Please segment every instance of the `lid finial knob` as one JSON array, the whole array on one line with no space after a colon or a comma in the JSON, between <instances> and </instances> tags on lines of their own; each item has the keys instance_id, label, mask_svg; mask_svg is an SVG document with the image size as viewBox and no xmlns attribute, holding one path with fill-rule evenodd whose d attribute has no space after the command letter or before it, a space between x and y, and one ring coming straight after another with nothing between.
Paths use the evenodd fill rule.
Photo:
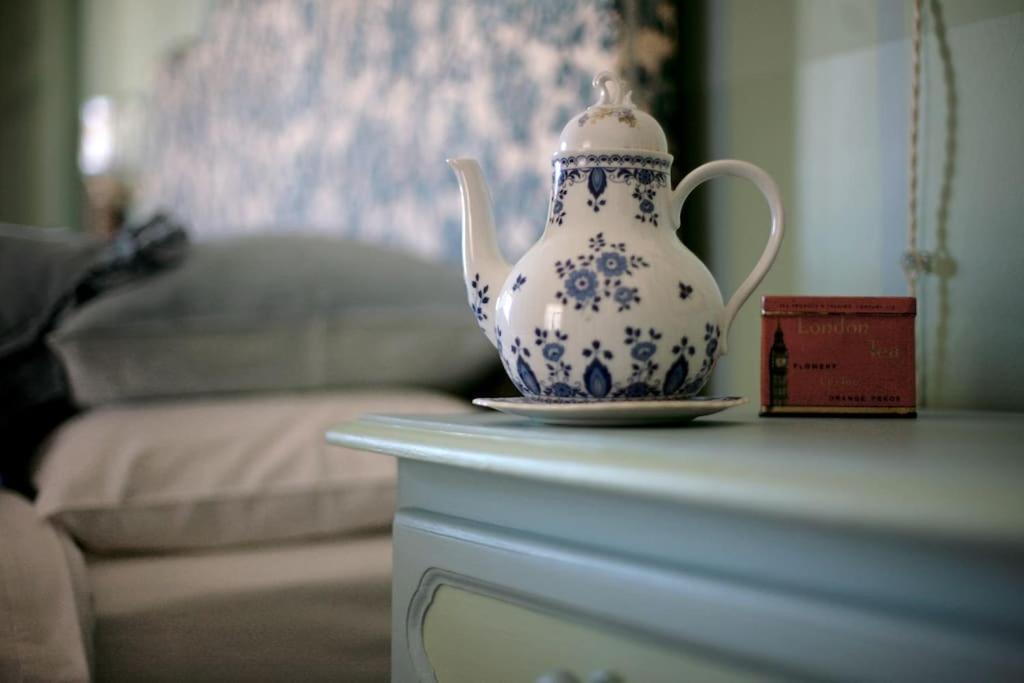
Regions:
<instances>
[{"instance_id":1,"label":"lid finial knob","mask_svg":"<svg viewBox=\"0 0 1024 683\"><path fill-rule=\"evenodd\" d=\"M601 89L597 106L604 106L617 105L621 104L624 89L622 81L611 72L606 70L599 73L595 76L592 83L593 87ZM609 86L610 83L614 83L614 94Z\"/></svg>"},{"instance_id":2,"label":"lid finial knob","mask_svg":"<svg viewBox=\"0 0 1024 683\"><path fill-rule=\"evenodd\" d=\"M626 82L610 70L603 70L595 75L591 84L598 92L597 100L565 125L559 138L559 152L590 150L641 150L663 154L668 152L667 138L657 121L647 113L640 110L632 100L632 91L628 90Z\"/></svg>"}]
</instances>

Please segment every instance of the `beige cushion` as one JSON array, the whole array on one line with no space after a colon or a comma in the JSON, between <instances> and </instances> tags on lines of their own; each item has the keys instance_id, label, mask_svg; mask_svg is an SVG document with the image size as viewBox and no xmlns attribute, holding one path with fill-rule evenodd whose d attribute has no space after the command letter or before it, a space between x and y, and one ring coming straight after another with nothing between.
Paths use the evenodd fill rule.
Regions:
<instances>
[{"instance_id":1,"label":"beige cushion","mask_svg":"<svg viewBox=\"0 0 1024 683\"><path fill-rule=\"evenodd\" d=\"M92 635L88 593L85 587L85 571L82 556L69 540L35 514L30 503L14 493L0 490L0 681L15 683L34 681L86 681L90 678L89 649Z\"/></svg>"},{"instance_id":2,"label":"beige cushion","mask_svg":"<svg viewBox=\"0 0 1024 683\"><path fill-rule=\"evenodd\" d=\"M390 391L279 395L256 398L162 402L94 409L62 426L43 455L34 478L39 491L37 511L63 527L85 547L96 552L173 550L332 535L355 530L386 527L394 511L395 467L392 458L326 445L325 430L369 412L450 413L468 410L467 403L436 393L394 390Z\"/></svg>"}]
</instances>

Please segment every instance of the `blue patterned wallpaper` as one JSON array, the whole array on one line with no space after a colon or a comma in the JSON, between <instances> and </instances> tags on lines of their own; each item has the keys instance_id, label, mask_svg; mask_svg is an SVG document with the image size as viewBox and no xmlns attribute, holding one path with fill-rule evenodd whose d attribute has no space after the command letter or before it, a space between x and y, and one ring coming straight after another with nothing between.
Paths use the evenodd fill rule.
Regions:
<instances>
[{"instance_id":1,"label":"blue patterned wallpaper","mask_svg":"<svg viewBox=\"0 0 1024 683\"><path fill-rule=\"evenodd\" d=\"M627 55L621 14L611 1L563 2L558 0L499 2L460 0L266 0L256 3L233 0L214 5L202 39L167 62L158 78L149 146L139 188L139 209L167 207L187 221L199 239L256 232L312 230L394 245L433 258L456 258L459 252L460 214L458 187L444 159L455 156L478 157L490 182L503 247L510 258L520 255L538 236L544 223L551 171L550 162L561 126L594 99L590 83L597 70L627 67L635 58L637 32L632 33ZM641 53L646 60L663 58L672 47L666 37L652 36Z\"/></svg>"}]
</instances>

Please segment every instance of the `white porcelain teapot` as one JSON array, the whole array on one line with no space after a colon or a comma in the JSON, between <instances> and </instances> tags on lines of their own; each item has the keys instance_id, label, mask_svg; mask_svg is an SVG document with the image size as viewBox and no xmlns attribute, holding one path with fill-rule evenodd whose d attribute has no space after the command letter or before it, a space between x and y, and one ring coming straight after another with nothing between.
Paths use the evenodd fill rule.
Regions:
<instances>
[{"instance_id":1,"label":"white porcelain teapot","mask_svg":"<svg viewBox=\"0 0 1024 683\"><path fill-rule=\"evenodd\" d=\"M673 191L669 183L672 160L663 131L652 117L636 108L622 82L604 71L593 80L600 100L564 126L553 162L553 187L545 231L514 267L507 264L498 251L490 200L479 164L471 159L448 160L459 180L463 209L463 266L470 306L484 333L496 347L512 383L527 397L600 400L619 399L684 398L696 394L705 384L719 357L725 353L729 327L738 311L773 263L783 237L783 209L777 186L768 174L752 164L734 160L712 161L690 172ZM771 212L771 232L762 257L726 305L709 270L676 238L683 202L698 184L723 174L749 178L765 196Z\"/></svg>"}]
</instances>

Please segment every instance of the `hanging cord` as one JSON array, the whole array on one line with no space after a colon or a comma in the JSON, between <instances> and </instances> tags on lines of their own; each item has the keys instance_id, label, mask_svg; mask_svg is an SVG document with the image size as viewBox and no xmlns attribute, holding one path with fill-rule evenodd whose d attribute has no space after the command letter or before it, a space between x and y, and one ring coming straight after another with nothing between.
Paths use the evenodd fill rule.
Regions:
<instances>
[{"instance_id":1,"label":"hanging cord","mask_svg":"<svg viewBox=\"0 0 1024 683\"><path fill-rule=\"evenodd\" d=\"M901 264L907 281L909 296L917 297L917 281L920 274L930 270L930 259L928 254L918 250L918 171L919 105L920 99L922 0L913 0L912 55L911 58L912 72L911 84L908 201L907 250L903 255Z\"/></svg>"}]
</instances>

